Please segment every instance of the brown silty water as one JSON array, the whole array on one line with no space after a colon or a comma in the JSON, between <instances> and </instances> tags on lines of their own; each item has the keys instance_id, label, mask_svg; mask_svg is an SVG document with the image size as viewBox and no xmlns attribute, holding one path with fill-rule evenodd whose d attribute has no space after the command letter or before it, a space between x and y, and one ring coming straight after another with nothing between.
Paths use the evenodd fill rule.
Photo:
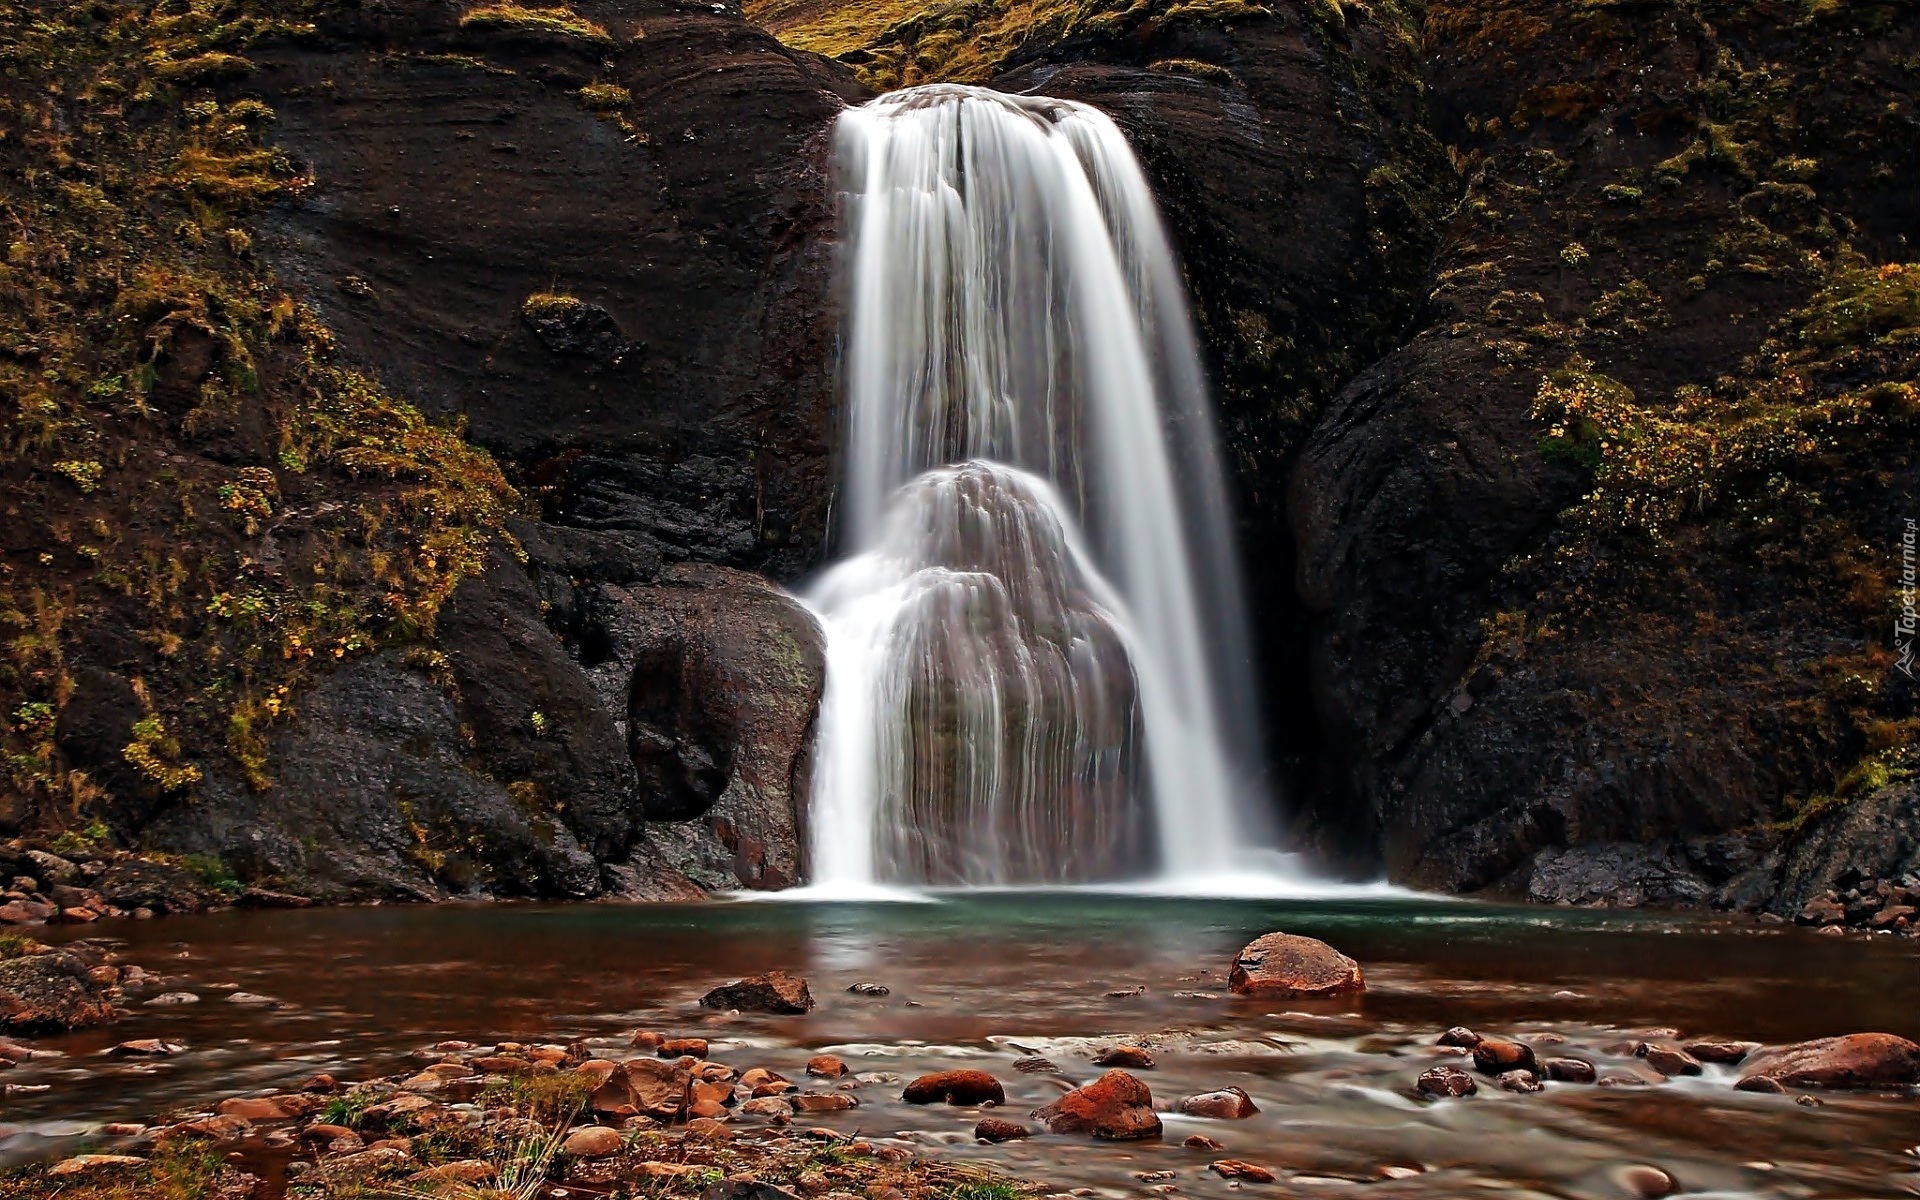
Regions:
<instances>
[{"instance_id":1,"label":"brown silty water","mask_svg":"<svg viewBox=\"0 0 1920 1200\"><path fill-rule=\"evenodd\" d=\"M1920 951L1910 939L1864 941L1669 914L1520 909L1414 900L1226 902L1058 893L972 894L925 904L490 905L244 912L119 925L121 956L164 977L129 995L130 1015L114 1027L34 1042L61 1055L11 1070L0 1147L11 1161L105 1143L98 1126L207 1107L224 1097L292 1086L319 1070L353 1081L403 1070L436 1040L590 1041L596 1052L618 1058L636 1028L711 1038L713 1059L800 1077L807 1057L830 1050L863 1076L855 1110L801 1118L848 1133L907 1141L924 1154L975 1159L1057 1190L1089 1187L1106 1196L1221 1195L1244 1189L1208 1171L1210 1161L1229 1156L1274 1168L1279 1182L1243 1188L1283 1196L1633 1196L1628 1167L1652 1164L1692 1195L1838 1197L1920 1195L1920 1103L1913 1095L1824 1093L1818 1106L1733 1090L1736 1069L1711 1066L1698 1078L1660 1082L1626 1048L1641 1037L1705 1036L1775 1043L1866 1030L1920 1037ZM1233 1085L1248 1091L1261 1113L1243 1122L1167 1116L1162 1139L1125 1144L1049 1135L993 1147L974 1143L970 1131L986 1110L906 1106L903 1081L943 1067L982 1067L1003 1080L1015 1120L1100 1072L1091 1057L1120 1041L1150 1049L1156 1066L1139 1072L1159 1103ZM1486 1081L1474 1097L1432 1102L1411 1088L1423 1068L1461 1059L1433 1042L1444 1028L1462 1024L1647 1079L1636 1088L1551 1084L1541 1095L1508 1095ZM1224 974L1237 948L1275 928L1323 938L1364 964L1369 990L1358 998L1313 1003L1230 996ZM740 1016L701 1010L697 998L716 983L777 967L807 976L819 1005L805 1017ZM111 1044L141 1036L186 1043L184 1054L146 1063L105 1056ZM197 1004L151 1006L157 992L196 993ZM1058 1071L1019 1072L1014 1060L1037 1053ZM1213 1154L1181 1146L1195 1132L1226 1145ZM855 982L887 985L883 998L847 992ZM229 1002L235 991L273 998L273 1005Z\"/></svg>"}]
</instances>

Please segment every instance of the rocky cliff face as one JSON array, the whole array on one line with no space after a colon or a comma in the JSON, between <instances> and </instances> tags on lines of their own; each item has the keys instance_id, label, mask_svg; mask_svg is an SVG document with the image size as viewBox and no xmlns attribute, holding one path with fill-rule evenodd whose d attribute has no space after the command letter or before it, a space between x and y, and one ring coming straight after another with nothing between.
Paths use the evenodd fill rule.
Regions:
<instances>
[{"instance_id":1,"label":"rocky cliff face","mask_svg":"<svg viewBox=\"0 0 1920 1200\"><path fill-rule=\"evenodd\" d=\"M1915 694L1890 661L1900 522L1914 503L1920 208L1914 188L1916 19L1899 5L1241 3L979 4L907 15L884 3L608 1L553 8L401 0L200 7L110 2L1 5L0 202L17 230L0 285L0 377L13 398L1 463L8 824L218 858L248 880L334 897L505 894L673 896L800 877L806 752L821 663L812 621L760 579L795 580L826 551L834 474L832 217L823 141L835 113L878 87L948 78L1086 99L1117 116L1155 178L1188 274L1236 487L1277 782L1306 837L1331 859L1422 886L1569 901L1799 905L1837 880L1907 767Z\"/></svg>"}]
</instances>

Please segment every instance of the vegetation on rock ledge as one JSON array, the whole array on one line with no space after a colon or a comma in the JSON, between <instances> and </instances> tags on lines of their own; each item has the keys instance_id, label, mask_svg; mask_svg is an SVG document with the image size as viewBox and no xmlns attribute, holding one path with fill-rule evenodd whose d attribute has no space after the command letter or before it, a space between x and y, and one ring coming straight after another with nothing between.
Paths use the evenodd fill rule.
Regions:
<instances>
[{"instance_id":1,"label":"vegetation on rock ledge","mask_svg":"<svg viewBox=\"0 0 1920 1200\"><path fill-rule=\"evenodd\" d=\"M5 824L60 828L116 800L98 780L65 766L56 735L81 659L129 672L138 713L123 756L140 788L159 796L190 791L222 745L254 788L271 786L266 731L290 714L311 667L431 634L437 610L461 579L480 569L489 539L520 502L489 456L337 360L330 332L275 282L254 251L250 217L310 183L302 166L267 143L274 112L237 92L260 42L305 36L308 5L222 0L99 1L0 6L0 217L7 230L0 294L0 513L11 533L0 575L0 710Z\"/></svg>"}]
</instances>

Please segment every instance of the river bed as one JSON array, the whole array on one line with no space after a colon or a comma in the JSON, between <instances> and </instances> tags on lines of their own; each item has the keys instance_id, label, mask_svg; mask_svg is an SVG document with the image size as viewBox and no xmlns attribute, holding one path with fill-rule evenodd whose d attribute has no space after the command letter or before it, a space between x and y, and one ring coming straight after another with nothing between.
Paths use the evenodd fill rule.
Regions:
<instances>
[{"instance_id":1,"label":"river bed","mask_svg":"<svg viewBox=\"0 0 1920 1200\"><path fill-rule=\"evenodd\" d=\"M1910 1096L1751 1094L1733 1090L1737 1067L1640 1087L1552 1084L1540 1095L1505 1094L1486 1079L1476 1096L1433 1102L1411 1091L1421 1069L1457 1059L1434 1038L1457 1024L1594 1060L1603 1075L1648 1075L1627 1047L1640 1038L1709 1037L1776 1043L1867 1030L1920 1038L1920 947L1911 939L1834 938L1741 920L1640 912L1523 908L1405 899L1237 902L1064 893L973 894L921 904L723 902L693 905L457 905L246 911L48 931L48 937L113 936L124 958L164 978L129 995L132 1014L112 1027L32 1042L63 1054L8 1071L0 1150L9 1161L71 1149L108 1121L144 1121L254 1090L291 1087L320 1070L351 1080L392 1073L440 1039L564 1042L580 1037L613 1054L637 1028L711 1038L713 1059L801 1076L808 1056L832 1051L861 1073L912 1076L950 1066L986 1068L1005 1082L1014 1119L1100 1073L1090 1057L1118 1041L1148 1047L1157 1065L1140 1073L1160 1102L1231 1085L1245 1089L1262 1111L1245 1122L1168 1116L1159 1142L1105 1143L1048 1135L992 1147L971 1140L980 1111L904 1105L898 1083L865 1083L856 1110L801 1119L847 1132L905 1138L933 1154L980 1159L1056 1190L1090 1187L1105 1195L1195 1194L1620 1197L1634 1194L1624 1168L1647 1163L1670 1173L1686 1194L1835 1197L1920 1195L1920 1100ZM1369 990L1357 999L1305 1002L1231 997L1224 976L1234 953L1254 936L1278 928L1323 939L1363 963ZM808 977L818 1006L806 1017L729 1016L698 1007L712 985L777 967ZM186 1044L185 1053L153 1061L106 1057L113 1043L147 1036ZM1276 1169L1272 1185L1230 1183L1207 1170L1223 1154ZM1013 1061L1039 1053L1060 1071L1024 1074ZM1196 1131L1225 1143L1217 1154L1181 1146ZM153 995L182 990L198 1003L150 1006ZM854 982L886 985L881 998L847 992ZM274 1003L233 1003L235 991Z\"/></svg>"}]
</instances>

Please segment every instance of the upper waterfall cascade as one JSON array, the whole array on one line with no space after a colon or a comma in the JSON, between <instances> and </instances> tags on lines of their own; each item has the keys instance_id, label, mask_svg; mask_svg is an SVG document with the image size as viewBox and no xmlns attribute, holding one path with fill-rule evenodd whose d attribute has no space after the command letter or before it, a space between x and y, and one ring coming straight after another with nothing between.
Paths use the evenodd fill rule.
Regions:
<instances>
[{"instance_id":1,"label":"upper waterfall cascade","mask_svg":"<svg viewBox=\"0 0 1920 1200\"><path fill-rule=\"evenodd\" d=\"M848 553L808 594L827 631L827 689L821 708L809 820L814 884L1031 885L1224 872L1265 841L1240 595L1210 414L1181 281L1145 177L1118 126L1085 104L941 84L891 93L840 117L835 158L846 232L844 543Z\"/></svg>"}]
</instances>

